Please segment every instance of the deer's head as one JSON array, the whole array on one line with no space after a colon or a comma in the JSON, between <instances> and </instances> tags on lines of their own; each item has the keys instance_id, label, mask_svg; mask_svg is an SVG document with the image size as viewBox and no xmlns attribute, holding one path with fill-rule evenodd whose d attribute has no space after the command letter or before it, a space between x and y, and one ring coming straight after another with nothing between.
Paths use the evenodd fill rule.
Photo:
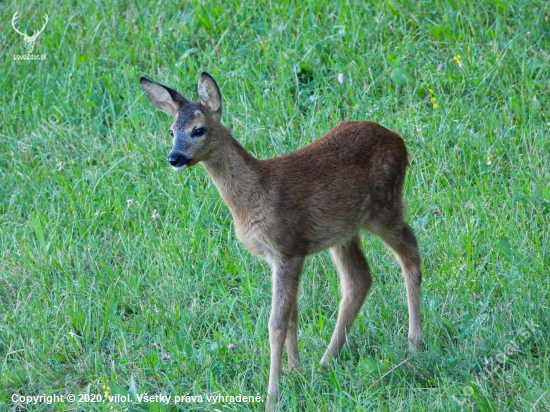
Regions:
<instances>
[{"instance_id":1,"label":"deer's head","mask_svg":"<svg viewBox=\"0 0 550 412\"><path fill-rule=\"evenodd\" d=\"M39 31L34 30L32 35L29 36L24 32L19 31L15 24L16 19L17 21L18 15L17 11L13 16L12 21L12 25L14 29L18 34L22 35L24 40L26 49L29 54L33 51L37 37L44 29L48 23L49 19L47 14L44 15L45 21L42 27Z\"/></svg>"},{"instance_id":2,"label":"deer's head","mask_svg":"<svg viewBox=\"0 0 550 412\"><path fill-rule=\"evenodd\" d=\"M160 110L176 118L170 129L173 142L173 147L169 155L169 162L175 170L182 170L208 158L218 147L221 130L223 127L220 122L222 115L222 98L218 87L214 79L207 73L203 71L198 84L199 103L191 103L178 92L166 86L154 82L144 77L140 78L141 85L150 101Z\"/></svg>"}]
</instances>

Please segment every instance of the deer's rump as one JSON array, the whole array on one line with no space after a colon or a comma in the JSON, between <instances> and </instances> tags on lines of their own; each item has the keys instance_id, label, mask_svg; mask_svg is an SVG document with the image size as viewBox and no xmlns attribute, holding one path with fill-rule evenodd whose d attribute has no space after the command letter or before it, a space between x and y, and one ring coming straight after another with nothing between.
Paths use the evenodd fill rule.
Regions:
<instances>
[{"instance_id":1,"label":"deer's rump","mask_svg":"<svg viewBox=\"0 0 550 412\"><path fill-rule=\"evenodd\" d=\"M269 169L270 191L267 196L278 220L271 225L272 235L277 236L279 244L286 243L284 239L292 239L293 245L289 245L289 251L303 244L305 254L314 253L340 242L347 240L361 228L377 224L377 218L390 219L393 215L398 216L402 210L401 194L407 163L407 151L403 139L397 134L375 123L367 122L346 122L340 124L306 147L283 156L265 161Z\"/></svg>"}]
</instances>

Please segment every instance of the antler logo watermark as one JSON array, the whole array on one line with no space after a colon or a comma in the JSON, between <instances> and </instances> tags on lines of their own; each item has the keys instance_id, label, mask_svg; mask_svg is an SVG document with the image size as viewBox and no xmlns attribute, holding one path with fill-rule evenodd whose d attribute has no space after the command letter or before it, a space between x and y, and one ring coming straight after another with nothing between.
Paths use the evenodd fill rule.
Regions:
<instances>
[{"instance_id":1,"label":"antler logo watermark","mask_svg":"<svg viewBox=\"0 0 550 412\"><path fill-rule=\"evenodd\" d=\"M11 23L15 31L22 36L25 43L25 47L27 51L28 55L14 55L14 60L43 60L46 58L46 54L40 55L33 55L32 52L34 48L36 41L37 37L43 32L49 20L47 13L43 17L45 20L43 25L40 30L34 30L31 36L27 35L26 31L22 33L15 24L18 17L18 11L13 16Z\"/></svg>"}]
</instances>

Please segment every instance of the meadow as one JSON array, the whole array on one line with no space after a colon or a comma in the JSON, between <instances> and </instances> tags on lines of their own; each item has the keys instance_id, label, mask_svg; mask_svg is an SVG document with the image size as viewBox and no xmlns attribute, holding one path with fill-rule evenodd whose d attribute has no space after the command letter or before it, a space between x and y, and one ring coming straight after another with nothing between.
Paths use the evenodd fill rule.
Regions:
<instances>
[{"instance_id":1,"label":"meadow","mask_svg":"<svg viewBox=\"0 0 550 412\"><path fill-rule=\"evenodd\" d=\"M335 324L340 293L338 277L327 252L308 258L301 281L299 339L303 374L283 373L280 411L550 411L550 188L550 5L544 0L262 1L6 1L0 3L1 30L0 107L0 411L165 411L262 410L262 402L220 402L214 405L196 398L174 403L136 401L138 394L175 396L252 395L265 399L269 368L268 323L271 285L268 265L249 253L236 239L232 218L205 170L198 166L176 174L168 165L170 117L157 111L145 98L138 82L141 74L176 89L194 102L199 74L205 69L218 81L224 100L223 122L250 153L265 159L303 147L343 120L371 120L399 132L411 153L405 191L408 221L417 235L423 260L422 311L426 350L414 355L408 351L406 295L397 262L379 240L365 232L362 239L375 282L339 360L325 373L318 364ZM129 395L134 402L59 402L24 406L14 396L48 395ZM45 12L50 19L32 51L46 60L15 60L14 55L26 54L24 41L9 23L17 11L20 31L41 28Z\"/></svg>"}]
</instances>

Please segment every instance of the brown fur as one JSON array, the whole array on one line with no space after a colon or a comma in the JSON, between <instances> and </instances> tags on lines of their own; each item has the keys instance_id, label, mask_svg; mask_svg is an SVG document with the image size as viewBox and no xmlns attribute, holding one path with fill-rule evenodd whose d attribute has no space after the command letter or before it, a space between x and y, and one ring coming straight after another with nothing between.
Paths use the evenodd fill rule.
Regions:
<instances>
[{"instance_id":1,"label":"brown fur","mask_svg":"<svg viewBox=\"0 0 550 412\"><path fill-rule=\"evenodd\" d=\"M168 89L173 98L173 90L146 80L142 81L150 99L157 107L172 104L178 107L176 121L172 128L181 132L175 139L174 148L185 148L181 155L191 158L189 165L200 162L208 172L234 217L238 239L252 252L268 261L273 271L272 310L269 322L271 364L267 405L268 410L278 401L278 382L280 378L283 343L286 338L289 369L299 369L297 334L298 306L296 299L303 263L306 256L329 248L341 279L342 298L335 330L321 364L326 367L331 357L337 356L372 284L369 267L363 253L358 232L362 227L377 235L393 251L401 265L406 286L409 311L409 337L413 348L420 345L422 333L420 322L420 290L421 280L420 257L414 234L403 218L402 189L408 161L406 146L400 136L375 123L363 121L341 123L313 143L292 153L266 160L259 160L250 155L233 137L230 131L221 125L221 97L215 81L204 72L199 83L202 113L192 118L181 113L191 104L178 94L173 101L156 103L151 97L159 86ZM199 126L206 129L205 137L194 141L187 135Z\"/></svg>"}]
</instances>

